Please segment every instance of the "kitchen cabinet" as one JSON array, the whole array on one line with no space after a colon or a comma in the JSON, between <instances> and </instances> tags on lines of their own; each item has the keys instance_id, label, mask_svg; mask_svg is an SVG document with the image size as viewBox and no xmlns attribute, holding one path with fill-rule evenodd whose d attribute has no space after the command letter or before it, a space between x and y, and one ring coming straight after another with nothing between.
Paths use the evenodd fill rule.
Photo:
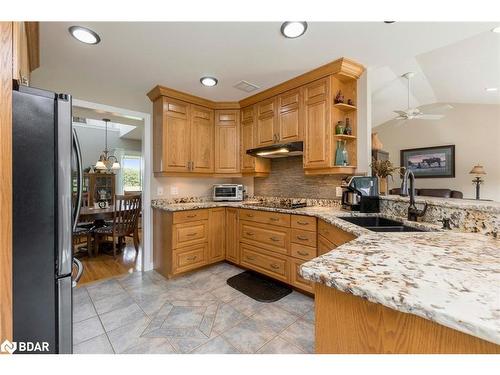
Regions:
<instances>
[{"instance_id":1,"label":"kitchen cabinet","mask_svg":"<svg viewBox=\"0 0 500 375\"><path fill-rule=\"evenodd\" d=\"M213 110L168 97L162 97L154 102L154 111L153 132L154 136L153 155L153 167L155 173L166 173L171 172L201 174L209 174L214 172L214 160L213 156L214 138L213 132L214 122Z\"/></svg>"},{"instance_id":2,"label":"kitchen cabinet","mask_svg":"<svg viewBox=\"0 0 500 375\"><path fill-rule=\"evenodd\" d=\"M309 84L304 87L305 112L304 116L305 138L303 162L305 169L310 168L325 168L331 166L331 127L329 103L330 97L330 78L328 77Z\"/></svg>"},{"instance_id":3,"label":"kitchen cabinet","mask_svg":"<svg viewBox=\"0 0 500 375\"><path fill-rule=\"evenodd\" d=\"M209 228L209 245L208 260L210 263L225 260L225 246L226 240L225 236L226 222L226 208L213 208L209 210L208 220Z\"/></svg>"},{"instance_id":4,"label":"kitchen cabinet","mask_svg":"<svg viewBox=\"0 0 500 375\"><path fill-rule=\"evenodd\" d=\"M270 160L268 159L260 158L248 155L246 151L255 147L255 128L256 124L255 117L255 106L251 106L241 110L241 172L245 175L251 175L259 177L267 176L270 171Z\"/></svg>"},{"instance_id":5,"label":"kitchen cabinet","mask_svg":"<svg viewBox=\"0 0 500 375\"><path fill-rule=\"evenodd\" d=\"M226 208L226 226L225 230L226 238L226 259L236 264L240 264L239 238L238 212L238 208Z\"/></svg>"},{"instance_id":6,"label":"kitchen cabinet","mask_svg":"<svg viewBox=\"0 0 500 375\"><path fill-rule=\"evenodd\" d=\"M216 119L215 124L215 174L236 174L240 173L240 123L239 119L240 115L238 110L216 110L215 115Z\"/></svg>"},{"instance_id":7,"label":"kitchen cabinet","mask_svg":"<svg viewBox=\"0 0 500 375\"><path fill-rule=\"evenodd\" d=\"M260 147L272 145L277 142L276 135L278 130L277 121L278 123L277 108L277 100L275 97L256 104L257 115L256 130L255 147Z\"/></svg>"},{"instance_id":8,"label":"kitchen cabinet","mask_svg":"<svg viewBox=\"0 0 500 375\"><path fill-rule=\"evenodd\" d=\"M13 22L12 25L12 73L13 79L17 80L20 84L29 85L31 72L39 66L39 29L38 22Z\"/></svg>"},{"instance_id":9,"label":"kitchen cabinet","mask_svg":"<svg viewBox=\"0 0 500 375\"><path fill-rule=\"evenodd\" d=\"M298 88L287 92L278 96L278 129L276 132L276 138L278 142L282 143L298 141L303 141L303 112L302 89Z\"/></svg>"}]
</instances>

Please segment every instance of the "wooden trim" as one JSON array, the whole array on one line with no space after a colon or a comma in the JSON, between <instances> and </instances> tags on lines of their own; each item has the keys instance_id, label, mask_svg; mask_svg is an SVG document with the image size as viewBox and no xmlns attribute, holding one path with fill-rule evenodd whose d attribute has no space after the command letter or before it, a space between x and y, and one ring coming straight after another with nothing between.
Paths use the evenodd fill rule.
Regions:
<instances>
[{"instance_id":1,"label":"wooden trim","mask_svg":"<svg viewBox=\"0 0 500 375\"><path fill-rule=\"evenodd\" d=\"M254 95L244 99L239 102L241 108L249 106L261 101L299 87L332 74L338 74L340 79L358 79L365 69L362 65L352 60L345 58L341 58L334 61L277 85Z\"/></svg>"},{"instance_id":2,"label":"wooden trim","mask_svg":"<svg viewBox=\"0 0 500 375\"><path fill-rule=\"evenodd\" d=\"M239 109L240 107L238 102L216 102L200 97L186 93L160 85L156 85L152 90L147 93L147 95L150 99L153 102L161 96L165 96L194 104L205 107L211 109Z\"/></svg>"},{"instance_id":3,"label":"wooden trim","mask_svg":"<svg viewBox=\"0 0 500 375\"><path fill-rule=\"evenodd\" d=\"M40 66L40 59L39 36L39 22L24 22L26 35L27 39L28 55L29 65L29 70L30 72L34 70Z\"/></svg>"},{"instance_id":4,"label":"wooden trim","mask_svg":"<svg viewBox=\"0 0 500 375\"><path fill-rule=\"evenodd\" d=\"M201 177L216 178L220 177L227 178L232 178L232 177L236 178L244 176L240 173L206 173L186 172L154 172L154 177ZM268 176L270 174L266 174L262 177Z\"/></svg>"},{"instance_id":5,"label":"wooden trim","mask_svg":"<svg viewBox=\"0 0 500 375\"><path fill-rule=\"evenodd\" d=\"M12 54L13 44L12 35L13 29L12 22L0 22L0 145L3 155L0 159L0 210L1 214L0 221L0 343L5 339L12 340L12 218L12 71L13 67Z\"/></svg>"},{"instance_id":6,"label":"wooden trim","mask_svg":"<svg viewBox=\"0 0 500 375\"><path fill-rule=\"evenodd\" d=\"M500 353L500 345L495 344L444 326L412 314L400 312L351 294L342 292L324 285L316 283L315 287L316 347L316 353L331 354L475 354Z\"/></svg>"}]
</instances>

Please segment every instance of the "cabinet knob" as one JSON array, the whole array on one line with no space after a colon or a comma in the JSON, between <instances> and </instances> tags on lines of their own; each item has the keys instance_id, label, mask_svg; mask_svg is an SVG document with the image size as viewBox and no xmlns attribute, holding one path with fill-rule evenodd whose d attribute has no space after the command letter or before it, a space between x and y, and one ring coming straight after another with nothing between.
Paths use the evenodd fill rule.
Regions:
<instances>
[{"instance_id":1,"label":"cabinet knob","mask_svg":"<svg viewBox=\"0 0 500 375\"><path fill-rule=\"evenodd\" d=\"M192 261L196 259L198 257L196 256L191 256L193 257L188 257L187 260Z\"/></svg>"},{"instance_id":2,"label":"cabinet knob","mask_svg":"<svg viewBox=\"0 0 500 375\"><path fill-rule=\"evenodd\" d=\"M248 214L247 212L246 216L249 217L254 217L254 215L252 214Z\"/></svg>"},{"instance_id":3,"label":"cabinet knob","mask_svg":"<svg viewBox=\"0 0 500 375\"><path fill-rule=\"evenodd\" d=\"M279 218L271 217L270 220L272 221L276 221L274 222L279 221Z\"/></svg>"},{"instance_id":4,"label":"cabinet knob","mask_svg":"<svg viewBox=\"0 0 500 375\"><path fill-rule=\"evenodd\" d=\"M271 240L275 242L280 241L280 239L276 237L270 237L270 241Z\"/></svg>"},{"instance_id":5,"label":"cabinet knob","mask_svg":"<svg viewBox=\"0 0 500 375\"><path fill-rule=\"evenodd\" d=\"M196 235L198 233L188 233L187 236L191 237Z\"/></svg>"},{"instance_id":6,"label":"cabinet knob","mask_svg":"<svg viewBox=\"0 0 500 375\"><path fill-rule=\"evenodd\" d=\"M190 214L192 215L187 215L188 218L193 218L197 216L197 214Z\"/></svg>"},{"instance_id":7,"label":"cabinet knob","mask_svg":"<svg viewBox=\"0 0 500 375\"><path fill-rule=\"evenodd\" d=\"M247 260L251 260L251 261L255 260L255 257L247 256L246 255Z\"/></svg>"},{"instance_id":8,"label":"cabinet knob","mask_svg":"<svg viewBox=\"0 0 500 375\"><path fill-rule=\"evenodd\" d=\"M307 256L310 254L308 252L300 251L298 251L298 254L303 256Z\"/></svg>"},{"instance_id":9,"label":"cabinet knob","mask_svg":"<svg viewBox=\"0 0 500 375\"><path fill-rule=\"evenodd\" d=\"M298 235L300 236L295 237L299 240L303 240L302 241L308 240L308 237L302 236Z\"/></svg>"},{"instance_id":10,"label":"cabinet knob","mask_svg":"<svg viewBox=\"0 0 500 375\"><path fill-rule=\"evenodd\" d=\"M273 264L269 265L271 266L271 268L275 269L279 269L279 265Z\"/></svg>"},{"instance_id":11,"label":"cabinet knob","mask_svg":"<svg viewBox=\"0 0 500 375\"><path fill-rule=\"evenodd\" d=\"M297 224L302 225L309 225L309 222L297 221Z\"/></svg>"},{"instance_id":12,"label":"cabinet knob","mask_svg":"<svg viewBox=\"0 0 500 375\"><path fill-rule=\"evenodd\" d=\"M252 236L255 234L252 232L246 232L247 235Z\"/></svg>"}]
</instances>

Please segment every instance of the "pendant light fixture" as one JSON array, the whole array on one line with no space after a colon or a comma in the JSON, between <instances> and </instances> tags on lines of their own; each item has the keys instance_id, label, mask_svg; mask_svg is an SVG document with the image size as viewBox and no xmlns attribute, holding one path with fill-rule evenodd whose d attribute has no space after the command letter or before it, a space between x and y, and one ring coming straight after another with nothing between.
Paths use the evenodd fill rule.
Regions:
<instances>
[{"instance_id":1,"label":"pendant light fixture","mask_svg":"<svg viewBox=\"0 0 500 375\"><path fill-rule=\"evenodd\" d=\"M109 119L102 119L105 123L105 148L99 158L95 166L96 170L106 170L111 171L120 169L120 165L116 156L112 155L108 155L109 153L107 142L107 131Z\"/></svg>"}]
</instances>

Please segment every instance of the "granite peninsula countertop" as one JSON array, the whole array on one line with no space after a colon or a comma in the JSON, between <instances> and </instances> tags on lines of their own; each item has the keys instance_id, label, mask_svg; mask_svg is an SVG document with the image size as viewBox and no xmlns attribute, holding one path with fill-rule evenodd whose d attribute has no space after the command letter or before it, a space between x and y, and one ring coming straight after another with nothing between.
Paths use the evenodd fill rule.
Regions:
<instances>
[{"instance_id":1,"label":"granite peninsula countertop","mask_svg":"<svg viewBox=\"0 0 500 375\"><path fill-rule=\"evenodd\" d=\"M361 214L342 210L337 207L308 207L296 209L283 209L252 206L250 202L206 202L170 204L156 199L151 206L168 212L216 207L235 207L312 216L317 217L359 237L323 255L303 264L300 271L303 277L405 313L411 313L451 328L500 345L500 240L480 234L441 230L434 224L409 222L399 217L377 214ZM339 218L343 216L371 216L396 219L410 225L434 232L379 233L370 231Z\"/></svg>"}]
</instances>

